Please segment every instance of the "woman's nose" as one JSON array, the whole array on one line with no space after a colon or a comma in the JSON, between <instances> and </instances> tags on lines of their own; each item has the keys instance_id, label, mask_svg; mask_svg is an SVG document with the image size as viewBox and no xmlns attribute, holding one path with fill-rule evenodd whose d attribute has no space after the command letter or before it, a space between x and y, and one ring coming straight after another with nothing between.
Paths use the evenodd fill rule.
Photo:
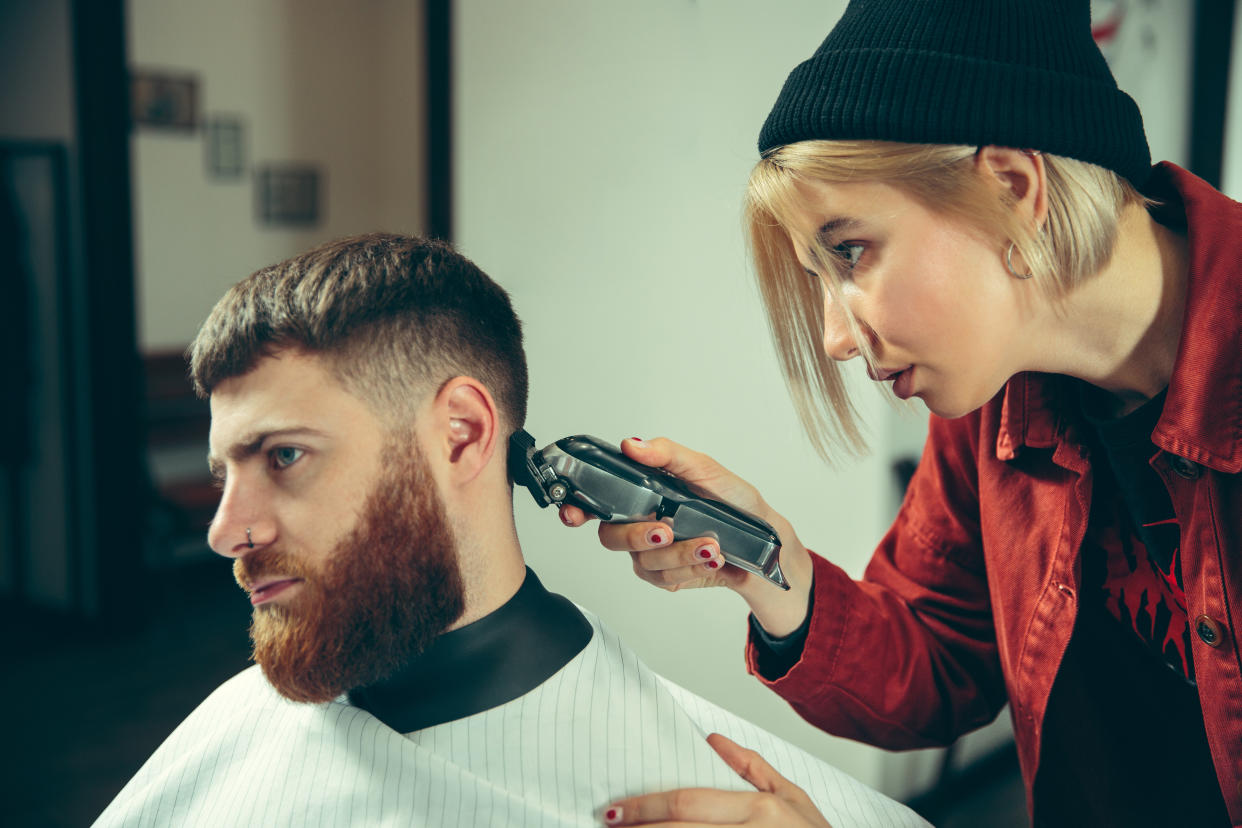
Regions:
<instances>
[{"instance_id":1,"label":"woman's nose","mask_svg":"<svg viewBox=\"0 0 1242 828\"><path fill-rule=\"evenodd\" d=\"M829 299L825 299L823 346L826 353L833 359L839 361L845 361L858 356L860 352L851 328L840 307Z\"/></svg>"}]
</instances>

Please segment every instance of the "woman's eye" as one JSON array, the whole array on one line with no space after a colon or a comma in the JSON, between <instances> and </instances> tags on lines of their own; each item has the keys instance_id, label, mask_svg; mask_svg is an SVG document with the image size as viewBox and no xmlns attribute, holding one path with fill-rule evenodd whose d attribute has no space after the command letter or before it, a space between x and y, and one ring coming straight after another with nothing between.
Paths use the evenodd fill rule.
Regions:
<instances>
[{"instance_id":1,"label":"woman's eye","mask_svg":"<svg viewBox=\"0 0 1242 828\"><path fill-rule=\"evenodd\" d=\"M274 465L278 468L286 468L296 462L304 454L304 450L298 448L285 446L273 449L271 455Z\"/></svg>"},{"instance_id":2,"label":"woman's eye","mask_svg":"<svg viewBox=\"0 0 1242 828\"><path fill-rule=\"evenodd\" d=\"M865 249L864 245L856 243L843 243L833 247L833 253L849 268L854 268L858 263Z\"/></svg>"}]
</instances>

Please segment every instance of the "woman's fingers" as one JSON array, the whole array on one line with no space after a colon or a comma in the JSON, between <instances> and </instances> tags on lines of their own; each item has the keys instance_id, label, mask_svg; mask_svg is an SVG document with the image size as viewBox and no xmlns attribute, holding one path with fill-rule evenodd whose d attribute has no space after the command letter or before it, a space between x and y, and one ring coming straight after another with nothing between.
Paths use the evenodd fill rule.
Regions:
<instances>
[{"instance_id":1,"label":"woman's fingers","mask_svg":"<svg viewBox=\"0 0 1242 828\"><path fill-rule=\"evenodd\" d=\"M589 521L591 517L587 515L578 507L566 504L563 504L559 510L559 514L562 521L565 525L573 527L580 526Z\"/></svg>"},{"instance_id":2,"label":"woman's fingers","mask_svg":"<svg viewBox=\"0 0 1242 828\"><path fill-rule=\"evenodd\" d=\"M756 751L743 747L722 734L712 733L706 738L709 744L734 772L761 792L773 795L788 805L805 819L807 825L828 826L811 799L803 790L782 775Z\"/></svg>"},{"instance_id":3,"label":"woman's fingers","mask_svg":"<svg viewBox=\"0 0 1242 828\"><path fill-rule=\"evenodd\" d=\"M716 540L707 538L674 541L671 526L661 522L625 523L601 523L598 532L601 544L609 550L630 552L636 575L652 584L668 590L708 586L722 586L745 591L755 579L747 571L727 564ZM630 438L621 442L622 453L641 463L665 470L717 498L757 515L764 515L766 507L756 490L708 456L664 438L649 440ZM562 522L569 526L581 526L593 518L577 506L561 505L559 512Z\"/></svg>"},{"instance_id":4,"label":"woman's fingers","mask_svg":"<svg viewBox=\"0 0 1242 828\"><path fill-rule=\"evenodd\" d=\"M676 591L681 589L714 586L734 586L747 577L747 573L735 567L723 566L714 569L708 564L694 564L666 569L646 569L638 563L636 553L631 553L635 560L633 568L636 575L649 583L670 591Z\"/></svg>"},{"instance_id":5,"label":"woman's fingers","mask_svg":"<svg viewBox=\"0 0 1242 828\"><path fill-rule=\"evenodd\" d=\"M703 788L689 788L629 798L614 803L603 811L604 820L607 825L654 825L669 826L716 825L779 826L811 828L832 828L805 792L780 774L758 753L741 746L721 734L712 733L707 742L736 773L756 788L756 792L740 792Z\"/></svg>"},{"instance_id":6,"label":"woman's fingers","mask_svg":"<svg viewBox=\"0 0 1242 828\"><path fill-rule=\"evenodd\" d=\"M749 792L737 792L706 788L688 788L634 797L616 802L603 814L608 825L646 825L673 821L725 825L743 823L751 811L756 794ZM613 812L613 818L609 820L609 811Z\"/></svg>"},{"instance_id":7,"label":"woman's fingers","mask_svg":"<svg viewBox=\"0 0 1242 828\"><path fill-rule=\"evenodd\" d=\"M772 793L786 792L797 787L780 774L756 751L743 747L719 733L712 733L707 738L708 743L717 753L738 775L760 791Z\"/></svg>"},{"instance_id":8,"label":"woman's fingers","mask_svg":"<svg viewBox=\"0 0 1242 828\"><path fill-rule=\"evenodd\" d=\"M621 800L606 808L603 815L605 824L612 826L629 825L687 826L739 825L757 828L832 828L816 810L810 816L782 798L769 793L727 791L705 788L689 788Z\"/></svg>"},{"instance_id":9,"label":"woman's fingers","mask_svg":"<svg viewBox=\"0 0 1242 828\"><path fill-rule=\"evenodd\" d=\"M601 523L599 529L599 538L602 545L611 551L642 551L662 548L673 544L673 532L669 526L660 522L647 522L643 523Z\"/></svg>"},{"instance_id":10,"label":"woman's fingers","mask_svg":"<svg viewBox=\"0 0 1242 828\"><path fill-rule=\"evenodd\" d=\"M760 514L763 504L757 490L721 465L708 455L694 451L666 438L658 438L647 441L635 437L622 441L621 448L626 455L639 462L663 469L690 483L705 489L726 502L751 513Z\"/></svg>"}]
</instances>

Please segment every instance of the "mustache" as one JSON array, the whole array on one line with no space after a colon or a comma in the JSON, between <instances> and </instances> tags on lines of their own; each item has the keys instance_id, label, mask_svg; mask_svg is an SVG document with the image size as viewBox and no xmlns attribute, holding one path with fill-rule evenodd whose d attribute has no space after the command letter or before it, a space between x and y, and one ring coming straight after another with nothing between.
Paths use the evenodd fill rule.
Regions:
<instances>
[{"instance_id":1,"label":"mustache","mask_svg":"<svg viewBox=\"0 0 1242 828\"><path fill-rule=\"evenodd\" d=\"M309 567L295 556L289 554L278 548L269 547L235 559L232 566L234 579L242 589L248 592L252 592L252 585L259 579L273 574L311 580L314 574Z\"/></svg>"}]
</instances>

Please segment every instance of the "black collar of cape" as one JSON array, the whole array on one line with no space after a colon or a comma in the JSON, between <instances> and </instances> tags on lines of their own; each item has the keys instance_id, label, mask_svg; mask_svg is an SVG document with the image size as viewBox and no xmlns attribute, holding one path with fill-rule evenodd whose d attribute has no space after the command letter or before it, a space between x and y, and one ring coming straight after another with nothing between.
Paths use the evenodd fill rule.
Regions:
<instances>
[{"instance_id":1,"label":"black collar of cape","mask_svg":"<svg viewBox=\"0 0 1242 828\"><path fill-rule=\"evenodd\" d=\"M533 571L528 568L522 585L511 599L495 611L467 625L438 636L429 647L388 678L369 686L349 691L349 701L370 713L397 732L407 733L462 718L494 708L530 692L562 668L589 643L594 629L572 601L546 590Z\"/></svg>"}]
</instances>

